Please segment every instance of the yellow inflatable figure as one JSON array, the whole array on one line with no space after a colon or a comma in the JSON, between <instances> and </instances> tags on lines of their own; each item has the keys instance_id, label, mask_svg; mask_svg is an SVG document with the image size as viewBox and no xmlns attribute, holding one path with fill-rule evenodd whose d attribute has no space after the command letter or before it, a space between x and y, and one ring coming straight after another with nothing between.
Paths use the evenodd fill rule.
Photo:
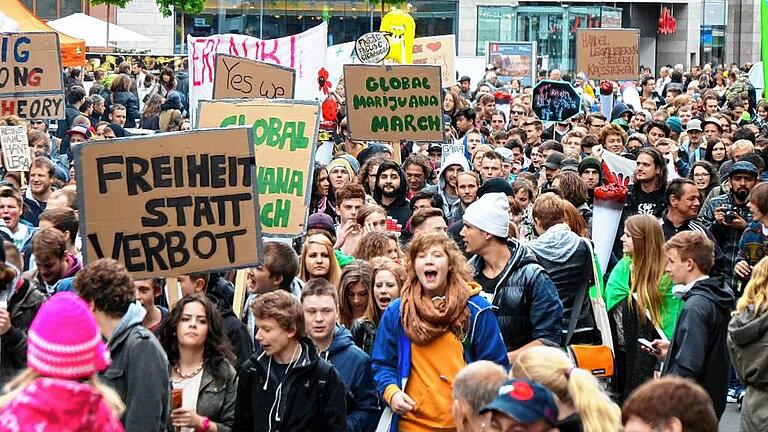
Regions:
<instances>
[{"instance_id":1,"label":"yellow inflatable figure","mask_svg":"<svg viewBox=\"0 0 768 432\"><path fill-rule=\"evenodd\" d=\"M415 35L415 22L413 18L410 14L403 10L396 9L389 12L384 16L381 22L380 31L386 33L390 44L390 51L384 61L390 60L402 64L411 64L413 55L413 47Z\"/></svg>"}]
</instances>

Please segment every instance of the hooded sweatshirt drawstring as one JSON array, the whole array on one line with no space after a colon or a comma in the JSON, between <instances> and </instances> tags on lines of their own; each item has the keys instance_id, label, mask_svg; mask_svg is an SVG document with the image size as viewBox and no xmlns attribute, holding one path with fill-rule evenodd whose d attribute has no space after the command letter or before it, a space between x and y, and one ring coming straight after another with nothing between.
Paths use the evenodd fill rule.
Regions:
<instances>
[{"instance_id":1,"label":"hooded sweatshirt drawstring","mask_svg":"<svg viewBox=\"0 0 768 432\"><path fill-rule=\"evenodd\" d=\"M280 423L281 419L279 415L280 401L282 393L282 389L284 381L291 369L291 368L297 366L303 350L300 342L295 349L290 362L289 363L286 370L285 377L280 382L276 389L274 397L276 397L269 411L268 430L270 432L272 431L272 427L273 411L274 413L274 420ZM272 359L270 355L268 363L267 374L263 390L267 390L270 375ZM266 353L262 353L260 358ZM298 356L296 355L298 350Z\"/></svg>"}]
</instances>

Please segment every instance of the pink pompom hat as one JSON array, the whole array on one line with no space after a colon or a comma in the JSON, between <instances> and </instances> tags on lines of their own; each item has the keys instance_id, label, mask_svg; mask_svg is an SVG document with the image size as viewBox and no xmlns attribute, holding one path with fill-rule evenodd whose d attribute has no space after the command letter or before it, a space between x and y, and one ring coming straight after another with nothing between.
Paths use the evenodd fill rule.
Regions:
<instances>
[{"instance_id":1,"label":"pink pompom hat","mask_svg":"<svg viewBox=\"0 0 768 432\"><path fill-rule=\"evenodd\" d=\"M43 376L66 379L83 379L106 369L111 362L108 349L101 336L99 327L92 312L86 303L72 292L62 292L54 295L41 306L28 331L27 366Z\"/></svg>"}]
</instances>

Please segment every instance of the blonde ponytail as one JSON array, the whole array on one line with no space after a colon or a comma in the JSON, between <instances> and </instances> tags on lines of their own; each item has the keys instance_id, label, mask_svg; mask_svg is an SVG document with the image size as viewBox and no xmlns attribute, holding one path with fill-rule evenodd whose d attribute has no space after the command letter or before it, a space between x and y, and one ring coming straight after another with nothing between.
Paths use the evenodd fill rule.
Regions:
<instances>
[{"instance_id":1,"label":"blonde ponytail","mask_svg":"<svg viewBox=\"0 0 768 432\"><path fill-rule=\"evenodd\" d=\"M526 350L520 354L512 366L511 373L512 377L526 379L536 382L546 387L555 394L563 404L571 405L580 416L584 432L616 432L622 429L620 406L612 402L597 380L591 373L585 370L576 368L566 354L561 350L549 347L538 346Z\"/></svg>"},{"instance_id":2,"label":"blonde ponytail","mask_svg":"<svg viewBox=\"0 0 768 432\"><path fill-rule=\"evenodd\" d=\"M594 376L586 370L574 368L569 375L567 390L573 405L581 419L584 432L615 432L621 430L622 425L621 418L621 410L618 405L611 401Z\"/></svg>"}]
</instances>

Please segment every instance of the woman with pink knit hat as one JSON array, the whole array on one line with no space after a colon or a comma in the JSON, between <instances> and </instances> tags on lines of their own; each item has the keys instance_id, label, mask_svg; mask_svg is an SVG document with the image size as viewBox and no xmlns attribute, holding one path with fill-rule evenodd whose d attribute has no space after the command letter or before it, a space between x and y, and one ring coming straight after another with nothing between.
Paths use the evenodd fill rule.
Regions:
<instances>
[{"instance_id":1,"label":"woman with pink knit hat","mask_svg":"<svg viewBox=\"0 0 768 432\"><path fill-rule=\"evenodd\" d=\"M109 351L102 339L98 325L87 304L72 292L62 292L56 294L41 306L29 329L27 347L27 368L5 387L6 395L0 397L0 431L29 432L35 431L80 432L100 431L109 432L120 432L124 430L118 418L125 408L117 393L99 381L96 374L107 368L110 363Z\"/></svg>"}]
</instances>

